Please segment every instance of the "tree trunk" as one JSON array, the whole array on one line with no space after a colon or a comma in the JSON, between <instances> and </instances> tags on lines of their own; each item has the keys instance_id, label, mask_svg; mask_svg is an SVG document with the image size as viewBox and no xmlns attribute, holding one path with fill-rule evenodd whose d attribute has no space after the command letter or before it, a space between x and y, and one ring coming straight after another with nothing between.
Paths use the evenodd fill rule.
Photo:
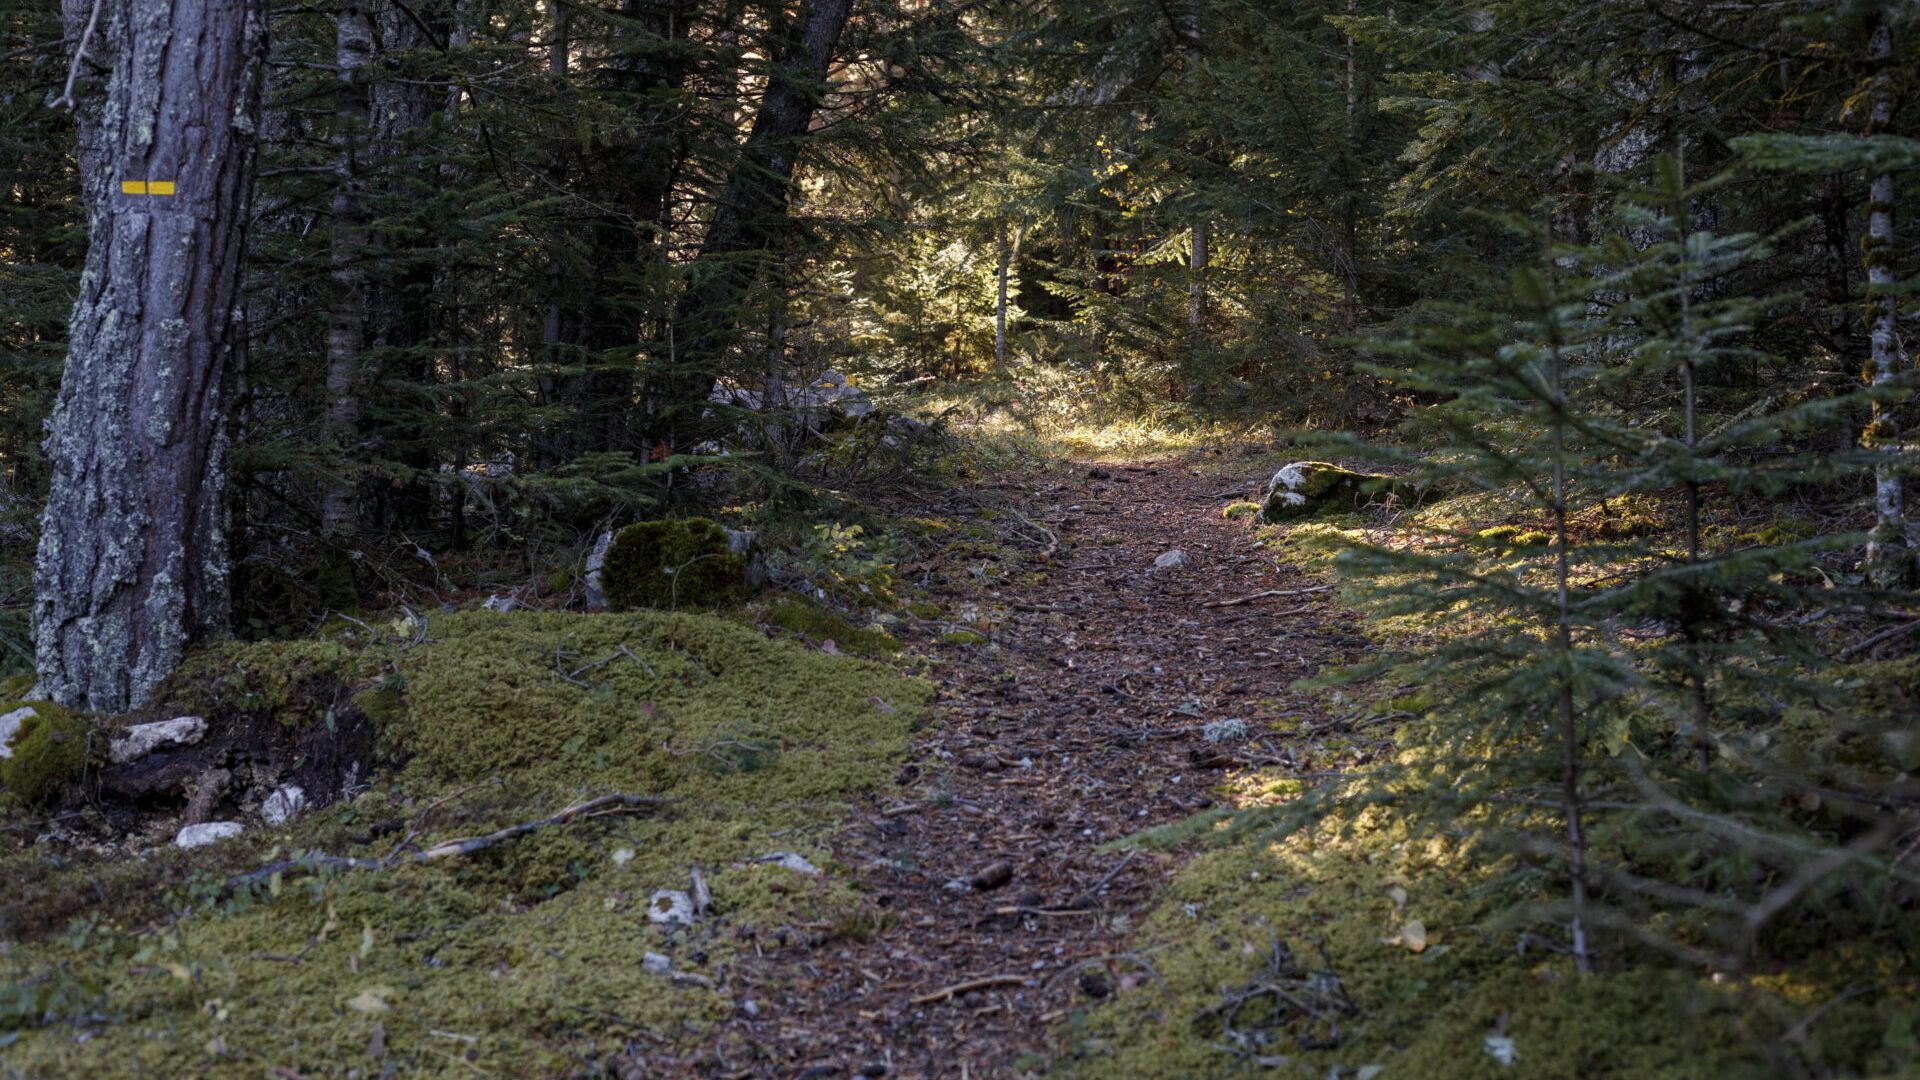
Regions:
<instances>
[{"instance_id":1,"label":"tree trunk","mask_svg":"<svg viewBox=\"0 0 1920 1080\"><path fill-rule=\"evenodd\" d=\"M719 198L697 262L698 278L677 305L674 336L677 341L674 373L661 380L652 403L663 437L671 430L671 411L701 404L711 392L725 353L740 325L740 305L747 299L767 257L777 257L790 232L789 198L799 150L817 109L834 53L851 12L853 0L814 0L803 9L796 32L777 48L769 81L751 130Z\"/></svg>"},{"instance_id":2,"label":"tree trunk","mask_svg":"<svg viewBox=\"0 0 1920 1080\"><path fill-rule=\"evenodd\" d=\"M1900 433L1890 403L1875 400L1872 419L1862 437L1863 446L1879 455L1875 471L1875 524L1866 556L1871 577L1884 585L1905 586L1920 576L1915 561L1915 547L1904 516L1904 481L1899 460ZM1872 175L1869 184L1864 258L1868 287L1872 387L1890 387L1900 377L1904 362L1897 334L1897 297L1893 291L1895 179L1891 171ZM1872 23L1868 53L1874 69L1867 128L1869 136L1882 132L1892 119L1891 62L1893 55L1890 26L1883 15Z\"/></svg>"},{"instance_id":3,"label":"tree trunk","mask_svg":"<svg viewBox=\"0 0 1920 1080\"><path fill-rule=\"evenodd\" d=\"M1205 279L1210 257L1210 230L1206 222L1197 222L1192 227L1191 238L1188 319L1190 329L1197 334L1203 326L1207 308Z\"/></svg>"},{"instance_id":4,"label":"tree trunk","mask_svg":"<svg viewBox=\"0 0 1920 1080\"><path fill-rule=\"evenodd\" d=\"M995 367L997 372L1004 372L1007 366L1008 336L1009 280L1013 255L1008 223L1002 219L999 225L999 263L997 271L995 315Z\"/></svg>"},{"instance_id":5,"label":"tree trunk","mask_svg":"<svg viewBox=\"0 0 1920 1080\"><path fill-rule=\"evenodd\" d=\"M374 47L373 22L365 0L339 0L336 27L337 94L333 138L337 184L332 199L332 224L329 280L331 288L326 331L327 437L334 456L332 478L321 504L321 531L329 540L345 542L359 530L359 480L356 474L364 379L362 369L368 310L364 256L366 245L365 180L358 150L368 123L371 97L367 75Z\"/></svg>"},{"instance_id":6,"label":"tree trunk","mask_svg":"<svg viewBox=\"0 0 1920 1080\"><path fill-rule=\"evenodd\" d=\"M367 288L369 342L381 364L363 375L365 392L374 409L361 426L368 457L401 464L408 472L403 483L367 485L373 504L364 508L363 525L379 530L425 530L431 523L437 474L434 429L411 394L393 395L384 385L396 378L418 389L440 381L434 355L427 347L435 328L433 301L437 260L432 237L380 237L388 262L399 261L399 271L370 269ZM445 95L428 80L375 77L369 84L371 106L366 146L375 170L368 189L381 208L428 197L443 178L435 166L412 160L417 143L446 104ZM380 4L377 42L384 60L393 61L417 50L437 47L452 31L453 0L429 0L404 13L391 3Z\"/></svg>"},{"instance_id":7,"label":"tree trunk","mask_svg":"<svg viewBox=\"0 0 1920 1080\"><path fill-rule=\"evenodd\" d=\"M102 23L115 55L97 161L113 175L90 212L90 248L71 322L70 350L46 445L53 473L35 571L36 659L41 692L67 706L117 713L137 704L175 667L188 642L223 631L229 614L229 567L225 537L225 392L235 353L244 345L240 283L253 174L267 24L262 0L203 0L197 4L157 5L138 0L104 0Z\"/></svg>"}]
</instances>

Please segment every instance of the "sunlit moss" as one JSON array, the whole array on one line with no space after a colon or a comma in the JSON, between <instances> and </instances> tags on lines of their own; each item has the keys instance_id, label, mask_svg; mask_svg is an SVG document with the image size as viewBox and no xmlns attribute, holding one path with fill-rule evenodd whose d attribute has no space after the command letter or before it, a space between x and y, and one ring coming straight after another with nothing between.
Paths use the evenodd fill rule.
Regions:
<instances>
[{"instance_id":1,"label":"sunlit moss","mask_svg":"<svg viewBox=\"0 0 1920 1080\"><path fill-rule=\"evenodd\" d=\"M1335 1047L1303 1048L1276 1022L1266 1054L1316 1076L1349 1075L1378 1064L1384 1076L1620 1078L1779 1075L1783 1055L1798 1052L1758 1036L1783 1031L1818 1009L1807 1033L1814 1059L1850 1074L1892 1074L1917 1059L1882 1037L1900 1027L1898 997L1854 1001L1846 991L1863 978L1859 956L1808 976L1807 985L1789 986L1761 979L1722 986L1704 976L1652 967L1581 976L1559 955L1497 920L1506 860L1481 858L1451 839L1415 837L1374 812L1342 832L1297 837L1278 845L1246 845L1202 854L1177 875L1127 958L1111 964L1122 992L1063 1026L1060 1053L1069 1072L1088 1077L1212 1076L1272 1073L1228 1053L1215 1006L1262 971L1277 940L1309 969L1331 971L1357 1007ZM1488 1035L1512 1038L1516 1065L1504 1067L1488 1050ZM1425 930L1423 950L1409 949L1404 931L1413 919ZM1261 1013L1242 1017L1250 1029Z\"/></svg>"}]
</instances>

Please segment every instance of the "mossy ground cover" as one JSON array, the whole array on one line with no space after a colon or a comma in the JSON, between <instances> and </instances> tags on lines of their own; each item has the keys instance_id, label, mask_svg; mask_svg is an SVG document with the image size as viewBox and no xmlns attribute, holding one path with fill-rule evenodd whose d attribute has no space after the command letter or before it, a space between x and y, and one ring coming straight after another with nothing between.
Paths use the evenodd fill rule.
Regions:
<instances>
[{"instance_id":1,"label":"mossy ground cover","mask_svg":"<svg viewBox=\"0 0 1920 1080\"><path fill-rule=\"evenodd\" d=\"M0 998L0 1063L25 1076L375 1076L554 1076L589 1072L630 1039L668 1046L698 1036L737 1007L725 973L740 954L860 932L861 900L820 840L842 817L847 800L893 774L929 696L926 686L879 665L777 640L714 616L656 613L596 616L478 611L430 619L423 643L351 662L390 672L372 690L405 689L382 727L394 768L354 795L291 825L193 852L163 849L150 860L104 862L28 849L8 853L9 871L60 870L68 889L93 881L104 897L63 932L9 927ZM662 808L543 829L468 856L372 871L288 872L236 889L225 887L232 875L305 850L382 860L410 833L414 849L538 819L603 791L662 797ZM692 926L659 926L646 913L656 889L688 890L697 866L712 890L712 910ZM796 851L825 871L817 876L751 860ZM670 974L642 968L648 952L671 959Z\"/></svg>"},{"instance_id":2,"label":"mossy ground cover","mask_svg":"<svg viewBox=\"0 0 1920 1080\"><path fill-rule=\"evenodd\" d=\"M1375 811L1335 832L1208 851L1183 869L1142 929L1133 955L1115 966L1125 991L1061 1028L1061 1061L1073 1075L1092 1077L1188 1076L1673 1078L1811 1075L1897 1076L1920 1069L1920 1046L1911 1038L1914 1005L1897 997L1848 997L1848 988L1897 963L1862 943L1788 971L1725 982L1651 962L1579 977L1564 956L1497 916L1513 899L1507 865L1444 838L1419 838ZM1311 972L1304 987L1326 972L1353 1006L1330 1034L1328 1003L1294 988L1295 1002L1260 1001L1240 1013L1233 1031L1223 1026L1220 1006L1265 979L1276 942ZM1500 1062L1502 1040L1511 1040L1512 1066Z\"/></svg>"}]
</instances>

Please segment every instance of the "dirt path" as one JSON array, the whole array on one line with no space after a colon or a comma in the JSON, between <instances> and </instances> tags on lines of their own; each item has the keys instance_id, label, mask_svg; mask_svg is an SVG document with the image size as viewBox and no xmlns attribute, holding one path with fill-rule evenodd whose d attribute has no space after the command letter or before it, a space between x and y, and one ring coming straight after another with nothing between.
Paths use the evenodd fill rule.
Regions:
<instances>
[{"instance_id":1,"label":"dirt path","mask_svg":"<svg viewBox=\"0 0 1920 1080\"><path fill-rule=\"evenodd\" d=\"M1228 767L1295 752L1272 739L1212 744L1201 733L1208 721L1242 719L1256 736L1275 715L1312 713L1311 703L1288 687L1357 640L1339 625L1328 593L1317 590L1230 606L1206 606L1268 590L1311 590L1315 583L1256 547L1251 530L1220 517L1226 484L1175 464L1062 468L1015 494L1013 506L1059 539L1040 583L995 586L939 599L956 607L974 603L996 620L994 647L942 647L934 661L942 708L892 790L877 793L836 845L839 860L861 870L871 932L777 953L731 980L742 1009L717 1043L679 1067L707 1076L1014 1076L1046 1070L1052 1026L1071 1012L1130 985L1136 971L1118 958L1177 858L1100 852L1109 841L1207 808ZM1194 566L1154 570L1154 559L1171 548L1186 551Z\"/></svg>"}]
</instances>

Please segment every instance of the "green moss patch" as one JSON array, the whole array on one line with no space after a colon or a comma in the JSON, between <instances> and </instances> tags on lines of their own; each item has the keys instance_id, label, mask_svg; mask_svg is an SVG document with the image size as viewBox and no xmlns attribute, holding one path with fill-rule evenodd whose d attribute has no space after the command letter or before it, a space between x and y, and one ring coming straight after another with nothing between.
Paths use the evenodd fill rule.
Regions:
<instances>
[{"instance_id":1,"label":"green moss patch","mask_svg":"<svg viewBox=\"0 0 1920 1080\"><path fill-rule=\"evenodd\" d=\"M619 531L608 551L601 579L610 609L617 611L650 608L673 610L725 607L742 601L747 594L745 557L731 552L725 528L707 518L641 522Z\"/></svg>"},{"instance_id":2,"label":"green moss patch","mask_svg":"<svg viewBox=\"0 0 1920 1080\"><path fill-rule=\"evenodd\" d=\"M879 627L855 627L845 618L800 600L780 600L769 608L764 617L765 623L818 644L832 641L836 648L862 656L884 657L896 654L901 650L901 642Z\"/></svg>"},{"instance_id":3,"label":"green moss patch","mask_svg":"<svg viewBox=\"0 0 1920 1080\"><path fill-rule=\"evenodd\" d=\"M212 847L61 870L45 845L0 854L0 866L28 873L23 858L72 877L76 895L93 876L112 898L63 935L18 942L0 960L0 1063L25 1075L260 1077L281 1070L305 1076L549 1076L590 1074L627 1041L693 1045L739 1008L730 968L742 952L811 947L864 933L877 921L824 844L852 797L895 773L930 690L879 665L780 640L713 616L643 612L614 615L475 611L430 619L423 644L382 653L386 677L359 687L351 702L379 699L390 756L408 756L406 768L279 831L260 830ZM366 859L385 859L409 832L415 849L529 822L608 791L665 797L667 806L540 829L472 855L370 871L290 872L234 890L222 886L235 873L312 849ZM692 925L658 925L647 914L656 890L691 890L696 868L711 889L712 908ZM797 852L821 873L757 860ZM138 880L99 871L148 867Z\"/></svg>"},{"instance_id":4,"label":"green moss patch","mask_svg":"<svg viewBox=\"0 0 1920 1080\"><path fill-rule=\"evenodd\" d=\"M0 760L0 786L10 796L29 806L49 802L64 786L80 777L89 760L93 730L87 720L52 702L0 702L0 716L28 707L34 714L25 718L9 743L10 757Z\"/></svg>"},{"instance_id":5,"label":"green moss patch","mask_svg":"<svg viewBox=\"0 0 1920 1080\"><path fill-rule=\"evenodd\" d=\"M1848 989L1872 958L1836 959L1826 976L1798 972L1794 980L1716 983L1702 974L1646 965L1582 976L1559 954L1494 917L1516 889L1509 859L1476 858L1453 841L1419 837L1368 819L1342 835L1231 847L1202 854L1178 874L1142 932L1131 960L1114 961L1109 980L1120 992L1062 1026L1061 1064L1074 1075L1108 1077L1269 1075L1454 1077L1661 1078L1780 1075L1781 1054L1802 1054L1844 1075L1882 1075L1917 1064L1913 1046L1881 1038L1902 1028L1899 995L1851 998ZM1804 1046L1790 1049L1778 1037L1810 1014ZM1490 1039L1510 1039L1514 1065L1502 1065ZM1230 1015L1222 1006L1251 993L1248 1003ZM1276 978L1275 947L1291 960ZM1289 998L1262 992L1277 985Z\"/></svg>"}]
</instances>

